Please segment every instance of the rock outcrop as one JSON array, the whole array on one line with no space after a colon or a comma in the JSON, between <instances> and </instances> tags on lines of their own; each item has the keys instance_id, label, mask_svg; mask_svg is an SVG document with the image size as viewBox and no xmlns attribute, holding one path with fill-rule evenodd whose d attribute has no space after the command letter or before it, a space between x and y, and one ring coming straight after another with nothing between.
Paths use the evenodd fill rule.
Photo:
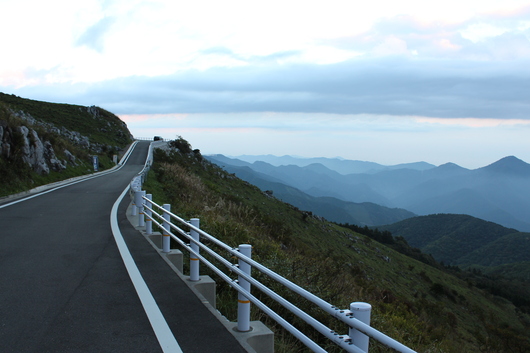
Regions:
<instances>
[{"instance_id":1,"label":"rock outcrop","mask_svg":"<svg viewBox=\"0 0 530 353\"><path fill-rule=\"evenodd\" d=\"M76 157L66 149L64 153L68 160L62 160L56 156L53 146L50 141L43 141L35 130L23 125L13 128L2 124L0 127L0 156L9 160L19 158L36 172L41 175L48 174L50 170L57 171L65 170L69 161L72 165L76 165Z\"/></svg>"},{"instance_id":2,"label":"rock outcrop","mask_svg":"<svg viewBox=\"0 0 530 353\"><path fill-rule=\"evenodd\" d=\"M57 171L61 171L65 169L69 163L74 166L78 165L76 157L69 151L65 149L62 152L64 159L58 158L51 142L40 137L37 131L43 130L48 133L59 136L70 141L74 145L93 154L101 154L106 151L119 150L119 146L112 146L99 143L91 143L88 137L76 131L69 130L63 126L57 127L50 123L41 121L34 118L29 114L23 111L10 111L11 114L22 121L22 125L15 127L10 127L4 122L0 121L0 156L9 159L16 158L20 158L36 172L42 175L50 173L50 170ZM86 108L93 118L101 117L99 111L95 106Z\"/></svg>"},{"instance_id":3,"label":"rock outcrop","mask_svg":"<svg viewBox=\"0 0 530 353\"><path fill-rule=\"evenodd\" d=\"M21 183L26 183L26 187L35 181L30 174L29 169L39 174L44 175L54 172L60 172L68 168L84 165L87 168L79 168L71 172L75 174L84 173L91 170L91 155L105 156L111 159L113 154L118 154L133 138L125 123L113 114L101 108L94 106L89 107L55 103L42 102L5 94L0 92L0 169L4 176L10 174L9 178L13 180L20 176ZM20 173L7 173L15 170ZM103 163L109 162L105 157ZM6 179L4 184L10 180Z\"/></svg>"},{"instance_id":4,"label":"rock outcrop","mask_svg":"<svg viewBox=\"0 0 530 353\"><path fill-rule=\"evenodd\" d=\"M44 157L45 148L43 143L40 139L36 131L25 126L18 127L18 133L22 136L21 156L22 160L32 168L36 172L40 174L49 174L49 169L48 164ZM53 148L52 151L53 154Z\"/></svg>"}]
</instances>

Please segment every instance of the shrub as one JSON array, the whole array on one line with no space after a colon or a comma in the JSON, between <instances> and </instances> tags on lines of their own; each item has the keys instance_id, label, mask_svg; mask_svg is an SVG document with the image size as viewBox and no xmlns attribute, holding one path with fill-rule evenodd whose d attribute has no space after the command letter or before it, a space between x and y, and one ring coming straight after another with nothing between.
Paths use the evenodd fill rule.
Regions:
<instances>
[{"instance_id":1,"label":"shrub","mask_svg":"<svg viewBox=\"0 0 530 353\"><path fill-rule=\"evenodd\" d=\"M177 139L173 140L169 142L169 146L178 150L182 153L185 154L189 154L192 152L192 148L188 141L187 141L180 136L177 136Z\"/></svg>"}]
</instances>

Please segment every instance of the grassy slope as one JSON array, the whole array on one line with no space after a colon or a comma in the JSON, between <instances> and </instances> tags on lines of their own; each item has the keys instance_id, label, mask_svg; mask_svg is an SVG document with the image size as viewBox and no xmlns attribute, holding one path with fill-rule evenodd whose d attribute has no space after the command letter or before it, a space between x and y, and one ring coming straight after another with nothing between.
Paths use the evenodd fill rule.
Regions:
<instances>
[{"instance_id":1,"label":"grassy slope","mask_svg":"<svg viewBox=\"0 0 530 353\"><path fill-rule=\"evenodd\" d=\"M52 171L47 175L40 175L32 171L20 158L15 147L11 159L0 157L0 197L27 190L37 186L93 172L91 157L92 152L75 145L71 141L40 126L33 126L12 114L11 111L23 111L39 121L52 124L59 128L64 127L71 131L76 131L89 138L91 143L114 146L124 147L131 142L129 130L118 117L98 107L99 117L95 118L87 111L87 107L72 105L41 102L0 93L0 120L9 127L14 128L24 125L36 130L40 138L51 142L56 155L60 159L66 159L64 152L65 148L77 158L77 167L69 163L66 170L60 172ZM104 147L105 153L99 155L100 170L112 167L112 155L117 151Z\"/></svg>"},{"instance_id":2,"label":"grassy slope","mask_svg":"<svg viewBox=\"0 0 530 353\"><path fill-rule=\"evenodd\" d=\"M396 252L366 237L321 219L306 216L299 210L264 194L257 188L200 159L199 155L174 153L170 155L158 152L155 157L154 172L150 174L146 188L159 203L172 203L172 211L186 218L200 217L202 228L233 246L243 243L252 243L253 257L298 284L339 307L345 308L353 301L365 301L373 304L372 326L420 352L498 352L530 349L529 334L529 318L520 312L509 301L489 295L467 282ZM277 352L305 351L256 309L253 318L263 320L276 331ZM235 319L235 299L225 284L218 283L219 305L221 312L231 319ZM286 298L291 299L326 323L331 321L327 315L311 308L303 301L289 293L282 293ZM384 352L388 350L373 342L370 352ZM334 351L334 347L321 340L324 348ZM345 334L346 327L331 327ZM291 314L283 313L284 317L291 318Z\"/></svg>"},{"instance_id":3,"label":"grassy slope","mask_svg":"<svg viewBox=\"0 0 530 353\"><path fill-rule=\"evenodd\" d=\"M5 94L0 92L0 102L4 104L14 111L22 111L29 114L34 118L38 120L50 123L58 127L64 126L67 130L76 131L89 138L91 143L97 143L109 145L116 145L123 146L130 142L130 134L124 123L115 115L100 108L96 108L101 117L95 118L88 112L87 107L76 105L52 103L33 100Z\"/></svg>"}]
</instances>

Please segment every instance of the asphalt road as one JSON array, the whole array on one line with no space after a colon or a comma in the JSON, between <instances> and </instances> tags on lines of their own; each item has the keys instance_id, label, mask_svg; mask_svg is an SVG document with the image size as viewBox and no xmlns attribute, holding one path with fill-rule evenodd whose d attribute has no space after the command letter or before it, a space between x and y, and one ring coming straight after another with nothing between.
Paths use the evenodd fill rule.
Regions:
<instances>
[{"instance_id":1,"label":"asphalt road","mask_svg":"<svg viewBox=\"0 0 530 353\"><path fill-rule=\"evenodd\" d=\"M147 154L148 142L139 142L125 166L116 172L65 187L0 209L0 352L162 352L161 347L126 269L111 230L110 215L113 205L134 176L141 170ZM243 352L242 348L172 271L154 250L126 220L125 210L130 200L126 197L118 208L118 225L135 262L183 352Z\"/></svg>"}]
</instances>

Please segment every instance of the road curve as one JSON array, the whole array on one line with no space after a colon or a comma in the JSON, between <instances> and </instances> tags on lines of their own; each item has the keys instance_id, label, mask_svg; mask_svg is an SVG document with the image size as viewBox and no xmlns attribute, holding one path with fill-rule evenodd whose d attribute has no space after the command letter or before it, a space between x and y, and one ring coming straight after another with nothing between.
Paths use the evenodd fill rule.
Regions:
<instances>
[{"instance_id":1,"label":"road curve","mask_svg":"<svg viewBox=\"0 0 530 353\"><path fill-rule=\"evenodd\" d=\"M0 209L0 352L163 352L126 269L112 233L109 217L112 207L132 178L141 170L147 156L148 142L139 142L126 164L118 171L58 189ZM132 257L173 333L184 352L244 352L241 347L213 316L209 317L209 312L170 269L153 249L126 220L125 210L129 201L126 197L119 205L117 223Z\"/></svg>"}]
</instances>

